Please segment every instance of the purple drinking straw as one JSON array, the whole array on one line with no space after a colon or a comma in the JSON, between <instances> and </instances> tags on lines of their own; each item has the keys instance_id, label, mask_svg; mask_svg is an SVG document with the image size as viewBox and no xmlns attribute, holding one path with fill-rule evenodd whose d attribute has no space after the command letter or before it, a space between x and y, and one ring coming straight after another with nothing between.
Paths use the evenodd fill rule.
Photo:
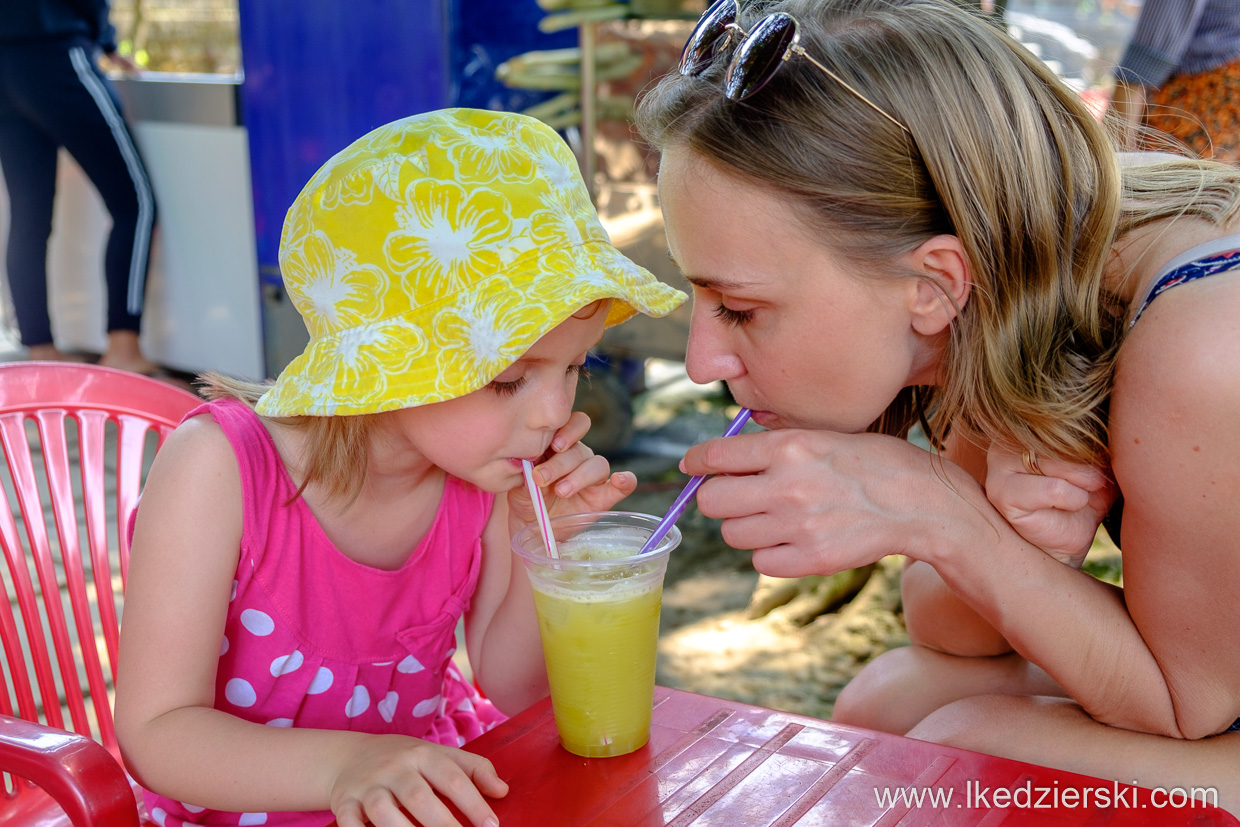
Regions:
<instances>
[{"instance_id":1,"label":"purple drinking straw","mask_svg":"<svg viewBox=\"0 0 1240 827\"><path fill-rule=\"evenodd\" d=\"M679 518L706 478L702 475L692 477L661 520L639 552L639 554L644 554L656 547ZM751 410L743 407L732 421L723 435L725 437L733 436L740 432L751 416Z\"/></svg>"}]
</instances>

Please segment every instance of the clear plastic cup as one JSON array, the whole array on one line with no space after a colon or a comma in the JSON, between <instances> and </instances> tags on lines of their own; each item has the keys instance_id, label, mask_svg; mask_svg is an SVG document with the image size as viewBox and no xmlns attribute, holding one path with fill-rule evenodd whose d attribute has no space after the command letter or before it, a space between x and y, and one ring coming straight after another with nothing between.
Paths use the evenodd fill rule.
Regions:
<instances>
[{"instance_id":1,"label":"clear plastic cup","mask_svg":"<svg viewBox=\"0 0 1240 827\"><path fill-rule=\"evenodd\" d=\"M578 756L597 757L623 755L643 747L649 738L662 590L668 555L681 541L681 534L674 525L656 548L645 554L637 554L658 524L657 516L627 512L599 512L556 517L551 521L560 557L551 559L537 525L528 526L513 537L512 546L523 561L532 585L550 685L555 722L564 748Z\"/></svg>"}]
</instances>

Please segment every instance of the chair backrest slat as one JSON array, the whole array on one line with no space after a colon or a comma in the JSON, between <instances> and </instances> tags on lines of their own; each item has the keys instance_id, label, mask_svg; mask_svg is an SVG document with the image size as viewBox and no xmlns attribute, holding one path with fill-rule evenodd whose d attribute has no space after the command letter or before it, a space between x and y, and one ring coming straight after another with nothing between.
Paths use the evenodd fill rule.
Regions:
<instances>
[{"instance_id":1,"label":"chair backrest slat","mask_svg":"<svg viewBox=\"0 0 1240 827\"><path fill-rule=\"evenodd\" d=\"M130 546L128 528L128 522L138 502L146 448L146 435L151 429L150 422L131 416L122 415L117 417L118 426L116 459L117 465L117 527L122 581L127 584L127 577ZM171 428L159 429L158 446L162 444Z\"/></svg>"},{"instance_id":2,"label":"chair backrest slat","mask_svg":"<svg viewBox=\"0 0 1240 827\"><path fill-rule=\"evenodd\" d=\"M18 506L27 539L24 556L20 542L10 556L26 638L30 668L34 673L39 691L38 702L49 726L65 729L46 639L51 636L56 653L68 653L68 640L58 641L57 636L64 628L64 611L59 599L50 602L45 598L49 593L59 596L59 586L51 560L50 545L23 417L6 417L3 423L3 444L18 502ZM33 563L38 587L30 581L28 563ZM21 710L22 717L38 716L38 709ZM20 650L24 642L16 641L16 647ZM44 626L44 611L48 615Z\"/></svg>"},{"instance_id":3,"label":"chair backrest slat","mask_svg":"<svg viewBox=\"0 0 1240 827\"><path fill-rule=\"evenodd\" d=\"M105 445L108 416L104 411L85 411L78 412L80 468L84 519L90 553L99 626L105 645L111 680L115 683L118 652L118 625L117 592L113 585L112 570L112 553L115 548L119 561L119 546L110 548L107 521L105 474ZM105 728L103 716L100 719L105 743L109 740L111 727L110 714Z\"/></svg>"},{"instance_id":4,"label":"chair backrest slat","mask_svg":"<svg viewBox=\"0 0 1240 827\"><path fill-rule=\"evenodd\" d=\"M63 701L68 707L75 732L94 737L86 711L75 655L81 655L88 679L99 671L98 657L93 645L93 630L89 625L90 609L86 592L77 511L73 490L66 425L67 415L63 409L50 408L35 412L54 525L58 542L58 553L54 552L50 544L33 544L42 589L44 610L48 621L61 677ZM65 615L60 583L61 571L79 644L75 647L70 637L69 619ZM31 505L30 512L42 518L45 513L36 499ZM22 496L39 497L38 487L31 486ZM45 708L56 702L58 698L44 696ZM33 521L33 516L26 516L27 524ZM83 619L88 621L84 632Z\"/></svg>"},{"instance_id":5,"label":"chair backrest slat","mask_svg":"<svg viewBox=\"0 0 1240 827\"><path fill-rule=\"evenodd\" d=\"M129 554L127 523L138 502L143 474L151 455L149 433L154 429L158 448L184 415L202 401L188 392L136 375L94 366L59 363L13 363L0 365L0 433L14 498L0 486L0 542L5 558L0 626L7 668L0 676L0 712L66 730L65 709L73 731L96 739L118 756L108 692L116 677L119 606ZM115 470L108 469L108 443L116 442ZM115 515L107 512L113 481L115 485ZM28 423L37 423L38 439L33 443ZM49 533L47 515L55 526L54 536ZM115 519L117 534L112 536L109 523Z\"/></svg>"}]
</instances>

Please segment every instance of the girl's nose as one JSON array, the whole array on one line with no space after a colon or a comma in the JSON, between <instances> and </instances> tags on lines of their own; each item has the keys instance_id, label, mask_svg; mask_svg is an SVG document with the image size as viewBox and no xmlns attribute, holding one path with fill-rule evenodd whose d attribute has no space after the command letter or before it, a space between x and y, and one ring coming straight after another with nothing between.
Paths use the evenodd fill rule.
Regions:
<instances>
[{"instance_id":1,"label":"girl's nose","mask_svg":"<svg viewBox=\"0 0 1240 827\"><path fill-rule=\"evenodd\" d=\"M531 428L554 430L564 425L571 414L575 396L575 385L567 385L567 383L547 383L547 387L534 396L536 400L531 415Z\"/></svg>"},{"instance_id":2,"label":"girl's nose","mask_svg":"<svg viewBox=\"0 0 1240 827\"><path fill-rule=\"evenodd\" d=\"M729 329L717 319L709 309L695 303L686 350L685 362L687 374L695 383L704 384L717 380L730 381L745 372L743 363L730 342Z\"/></svg>"}]
</instances>

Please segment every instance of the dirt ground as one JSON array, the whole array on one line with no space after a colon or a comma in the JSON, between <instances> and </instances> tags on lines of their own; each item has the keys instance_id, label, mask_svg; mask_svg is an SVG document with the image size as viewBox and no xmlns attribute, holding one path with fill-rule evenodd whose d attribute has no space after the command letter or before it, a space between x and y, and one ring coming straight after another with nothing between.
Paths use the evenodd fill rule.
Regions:
<instances>
[{"instance_id":1,"label":"dirt ground","mask_svg":"<svg viewBox=\"0 0 1240 827\"><path fill-rule=\"evenodd\" d=\"M901 612L899 575L904 559L892 556L871 568L832 577L787 582L759 576L752 566L749 552L729 548L720 537L719 521L706 518L691 506L677 524L684 536L681 545L671 553L664 594L657 679L660 684L820 718L830 718L838 692L865 664L886 650L909 643ZM622 504L623 509L663 515L687 480L675 467L686 446L722 433L735 410L718 398L682 398L647 404L638 414L634 453L613 458L614 468L634 470L639 477L639 490ZM1090 572L1111 582L1120 582L1119 552L1102 534L1085 565ZM657 453L640 453L643 446L652 447ZM660 403L667 409L651 411Z\"/></svg>"}]
</instances>

